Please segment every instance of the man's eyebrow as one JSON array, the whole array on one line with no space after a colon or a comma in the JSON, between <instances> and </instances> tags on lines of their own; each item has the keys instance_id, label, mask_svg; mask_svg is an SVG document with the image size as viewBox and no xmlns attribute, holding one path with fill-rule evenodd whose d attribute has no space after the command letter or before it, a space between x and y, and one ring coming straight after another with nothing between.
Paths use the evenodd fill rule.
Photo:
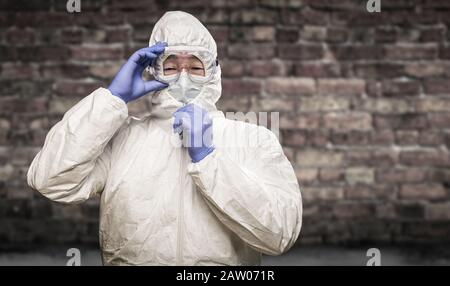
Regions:
<instances>
[{"instance_id":1,"label":"man's eyebrow","mask_svg":"<svg viewBox=\"0 0 450 286\"><path fill-rule=\"evenodd\" d=\"M176 60L176 56L175 55L171 55L169 56L165 59L166 61L169 60Z\"/></svg>"},{"instance_id":2,"label":"man's eyebrow","mask_svg":"<svg viewBox=\"0 0 450 286\"><path fill-rule=\"evenodd\" d=\"M198 58L195 56L193 56L188 59L194 61L201 63L203 62Z\"/></svg>"}]
</instances>

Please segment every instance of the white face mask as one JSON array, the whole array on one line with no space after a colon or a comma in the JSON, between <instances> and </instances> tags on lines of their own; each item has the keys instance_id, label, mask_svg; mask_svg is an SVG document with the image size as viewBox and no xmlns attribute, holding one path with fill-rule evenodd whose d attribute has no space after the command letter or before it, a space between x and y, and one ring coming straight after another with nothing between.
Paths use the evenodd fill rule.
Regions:
<instances>
[{"instance_id":1,"label":"white face mask","mask_svg":"<svg viewBox=\"0 0 450 286\"><path fill-rule=\"evenodd\" d=\"M182 70L178 79L176 82L169 84L168 93L177 100L185 104L187 104L197 97L200 93L204 84L194 82L191 80L188 74L185 70Z\"/></svg>"}]
</instances>

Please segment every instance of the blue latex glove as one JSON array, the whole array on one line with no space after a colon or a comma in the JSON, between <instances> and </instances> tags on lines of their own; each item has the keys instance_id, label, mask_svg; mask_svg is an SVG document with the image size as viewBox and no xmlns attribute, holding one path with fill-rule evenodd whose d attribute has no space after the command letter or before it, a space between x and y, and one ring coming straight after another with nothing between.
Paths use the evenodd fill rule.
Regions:
<instances>
[{"instance_id":1,"label":"blue latex glove","mask_svg":"<svg viewBox=\"0 0 450 286\"><path fill-rule=\"evenodd\" d=\"M155 80L149 81L144 81L142 78L142 73L147 66L149 66L156 57L163 52L167 44L163 42L159 42L151 47L144 48L136 51L120 69L109 86L108 88L113 95L119 97L127 103L140 97L149 92L159 90L167 87L167 84Z\"/></svg>"},{"instance_id":2,"label":"blue latex glove","mask_svg":"<svg viewBox=\"0 0 450 286\"><path fill-rule=\"evenodd\" d=\"M187 147L189 155L194 163L198 162L214 151L214 147L212 143L212 120L207 111L198 106L193 104L189 104L177 110L173 115L175 120L173 126L174 131L182 136L184 146Z\"/></svg>"}]
</instances>

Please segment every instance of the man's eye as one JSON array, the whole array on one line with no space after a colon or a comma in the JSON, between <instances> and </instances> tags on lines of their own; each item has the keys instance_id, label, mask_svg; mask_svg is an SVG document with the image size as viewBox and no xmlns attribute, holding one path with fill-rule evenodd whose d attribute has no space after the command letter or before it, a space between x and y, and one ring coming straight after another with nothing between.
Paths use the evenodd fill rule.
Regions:
<instances>
[{"instance_id":1,"label":"man's eye","mask_svg":"<svg viewBox=\"0 0 450 286\"><path fill-rule=\"evenodd\" d=\"M164 71L171 71L176 70L176 69L172 67L167 67L169 68L164 68Z\"/></svg>"},{"instance_id":2,"label":"man's eye","mask_svg":"<svg viewBox=\"0 0 450 286\"><path fill-rule=\"evenodd\" d=\"M193 70L203 70L203 68L201 67L192 67Z\"/></svg>"}]
</instances>

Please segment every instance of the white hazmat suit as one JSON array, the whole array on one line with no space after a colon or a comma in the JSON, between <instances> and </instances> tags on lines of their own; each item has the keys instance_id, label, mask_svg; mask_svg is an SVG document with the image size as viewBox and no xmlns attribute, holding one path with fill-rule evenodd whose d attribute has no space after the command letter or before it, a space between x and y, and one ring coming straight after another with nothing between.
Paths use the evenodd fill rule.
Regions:
<instances>
[{"instance_id":1,"label":"white hazmat suit","mask_svg":"<svg viewBox=\"0 0 450 286\"><path fill-rule=\"evenodd\" d=\"M183 105L170 95L167 88L152 94L152 113L140 119L129 115L126 103L103 88L97 89L66 112L62 120L52 127L47 136L43 147L34 159L28 171L28 184L51 200L64 203L80 203L91 197L100 195L100 243L104 265L260 265L261 253L276 255L283 253L295 243L300 231L302 220L302 200L296 176L275 135L267 129L253 124L226 119L215 105L221 94L221 73L219 65L213 79L204 85L203 89L193 102L208 111L213 121L213 137L215 150L201 161L193 163L184 147L177 143L181 139L172 131L173 113ZM193 15L177 11L167 13L156 23L150 39L150 45L162 40L170 45L190 45L206 47L217 56L216 43L205 27Z\"/></svg>"}]
</instances>

